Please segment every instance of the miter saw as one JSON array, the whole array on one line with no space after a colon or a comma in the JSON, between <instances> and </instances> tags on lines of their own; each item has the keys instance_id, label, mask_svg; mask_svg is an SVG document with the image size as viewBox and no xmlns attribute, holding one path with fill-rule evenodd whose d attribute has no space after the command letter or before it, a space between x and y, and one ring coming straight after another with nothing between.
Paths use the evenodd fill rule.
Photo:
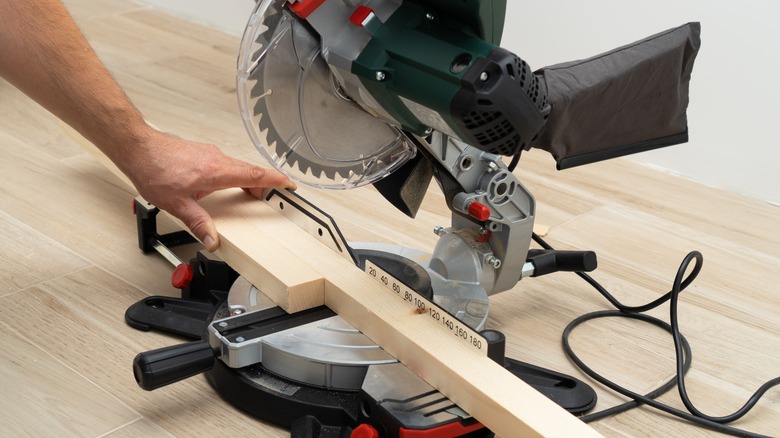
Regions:
<instances>
[{"instance_id":1,"label":"miter saw","mask_svg":"<svg viewBox=\"0 0 780 438\"><path fill-rule=\"evenodd\" d=\"M414 218L431 180L436 179L452 212L452 226L436 228L439 239L432 253L389 245L347 242L330 216L294 193L271 190L264 201L341 255L375 276L378 270L391 291L441 310L446 320L488 349L488 354L572 412L583 412L595 404L595 392L578 380L503 357L503 335L486 329L490 295L512 289L520 279L560 271L589 271L596 268L596 254L586 251L552 251L531 249L536 201L511 171L521 152L535 146L549 151L564 168L687 141L688 82L699 43L699 25L693 22L589 59L532 71L525 61L498 46L504 28L505 0L260 0L252 14L241 43L237 81L241 113L250 138L270 163L301 183L325 189L346 189L371 184L395 207ZM252 285L218 260L201 253L188 265L179 263L174 278L183 289L182 300L151 297L128 310L127 322L142 329L158 328L203 340L139 355L133 368L143 388L153 389L203 371L222 396L248 412L307 434L377 433L383 436L412 436L419 431L437 431L444 436L488 434L465 413L325 307L288 315L263 296L262 285ZM136 200L141 249L164 252L179 239L157 235L154 223L155 208ZM515 157L508 166L503 157Z\"/></svg>"}]
</instances>

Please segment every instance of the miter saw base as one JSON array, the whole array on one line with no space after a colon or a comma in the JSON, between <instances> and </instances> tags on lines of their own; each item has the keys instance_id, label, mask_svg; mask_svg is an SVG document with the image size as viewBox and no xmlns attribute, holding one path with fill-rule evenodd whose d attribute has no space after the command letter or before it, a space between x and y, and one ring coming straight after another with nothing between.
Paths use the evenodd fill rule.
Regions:
<instances>
[{"instance_id":1,"label":"miter saw base","mask_svg":"<svg viewBox=\"0 0 780 438\"><path fill-rule=\"evenodd\" d=\"M293 436L346 436L357 427L366 424L380 432L380 436L412 436L411 431L436 431L444 436L467 436L472 437L493 436L489 431L400 363L369 365L362 384L358 390L337 390L301 383L269 371L260 363L236 369L219 360L212 360L213 367L205 373L208 381L223 398L237 408L255 417L290 429ZM229 289L235 284L238 275L224 263L201 252L190 263L194 273L192 281L182 292L184 298L149 297L130 307L125 316L129 325L142 330L154 329L193 339L205 339L208 325L213 321L230 316L230 310L225 300ZM585 412L595 405L596 398L592 389L579 380L506 358L504 363L512 372L573 413ZM287 315L279 308L271 308L266 317L278 328L299 314ZM307 321L332 318L334 313L323 307L308 311ZM261 323L254 320L250 327L256 331Z\"/></svg>"},{"instance_id":2,"label":"miter saw base","mask_svg":"<svg viewBox=\"0 0 780 438\"><path fill-rule=\"evenodd\" d=\"M173 273L188 272L192 276L182 287L181 298L153 296L138 302L126 311L126 322L133 327L145 331L153 329L185 337L196 341L141 354L135 359L134 372L142 388L153 389L204 372L209 382L224 399L239 409L263 420L289 428L294 436L340 437L349 435L359 428L369 428L383 436L410 437L422 432L431 436L493 436L490 431L324 306L292 314L280 309L223 261L201 251L186 265L180 264ZM572 413L583 413L595 405L596 393L580 380L504 357L504 336L495 330L482 330L482 334L489 344L488 355L516 375ZM411 259L363 245L349 250L357 265L369 260L428 299L433 299L432 283L427 271ZM158 209L136 199L135 209L141 249L148 253L156 250L170 259L172 253L163 242L171 246L190 241L157 234L155 219ZM228 361L217 360L213 345L209 344L209 329L236 346ZM261 344L262 360L253 360Z\"/></svg>"}]
</instances>

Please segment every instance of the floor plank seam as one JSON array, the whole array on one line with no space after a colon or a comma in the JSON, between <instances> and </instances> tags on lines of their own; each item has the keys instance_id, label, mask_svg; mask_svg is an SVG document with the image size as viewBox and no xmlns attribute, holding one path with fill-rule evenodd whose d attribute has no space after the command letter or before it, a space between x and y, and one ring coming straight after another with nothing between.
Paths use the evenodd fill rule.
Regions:
<instances>
[{"instance_id":1,"label":"floor plank seam","mask_svg":"<svg viewBox=\"0 0 780 438\"><path fill-rule=\"evenodd\" d=\"M120 430L128 427L143 420L145 418L139 414L139 417L115 428L106 432L96 436L95 438L103 438L109 436L114 433ZM159 425L155 424L155 426L160 427Z\"/></svg>"},{"instance_id":2,"label":"floor plank seam","mask_svg":"<svg viewBox=\"0 0 780 438\"><path fill-rule=\"evenodd\" d=\"M83 271L91 268L98 267L91 263L90 265L81 267L69 272L49 278L45 280L41 281L35 283L18 290L8 293L4 295L0 295L0 299L11 299L10 297L16 294L24 293L25 291L39 287L58 280Z\"/></svg>"},{"instance_id":3,"label":"floor plank seam","mask_svg":"<svg viewBox=\"0 0 780 438\"><path fill-rule=\"evenodd\" d=\"M22 227L30 230L39 236L44 239L77 257L83 261L91 264L91 261L82 256L70 247L59 241L47 234L23 221L12 214L4 210L0 210L0 215L5 215L9 219L13 221L18 225Z\"/></svg>"},{"instance_id":4,"label":"floor plank seam","mask_svg":"<svg viewBox=\"0 0 780 438\"><path fill-rule=\"evenodd\" d=\"M99 265L95 265L94 267L100 270L115 280L122 283L126 284L142 293L147 296L160 295L160 293L151 292L146 289L142 286L134 283L117 275L116 273L103 266Z\"/></svg>"}]
</instances>

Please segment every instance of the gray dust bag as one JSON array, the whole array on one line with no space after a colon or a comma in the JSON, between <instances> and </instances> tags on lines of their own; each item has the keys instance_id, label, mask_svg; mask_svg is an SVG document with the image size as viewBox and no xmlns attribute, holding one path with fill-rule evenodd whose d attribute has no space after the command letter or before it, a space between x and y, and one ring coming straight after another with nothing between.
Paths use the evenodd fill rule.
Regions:
<instances>
[{"instance_id":1,"label":"gray dust bag","mask_svg":"<svg viewBox=\"0 0 780 438\"><path fill-rule=\"evenodd\" d=\"M556 160L558 169L562 169L685 142L688 138L686 114L690 76L700 44L700 23L689 23L588 59L545 67L535 73L546 83L551 110L545 129L533 146L550 152Z\"/></svg>"}]
</instances>

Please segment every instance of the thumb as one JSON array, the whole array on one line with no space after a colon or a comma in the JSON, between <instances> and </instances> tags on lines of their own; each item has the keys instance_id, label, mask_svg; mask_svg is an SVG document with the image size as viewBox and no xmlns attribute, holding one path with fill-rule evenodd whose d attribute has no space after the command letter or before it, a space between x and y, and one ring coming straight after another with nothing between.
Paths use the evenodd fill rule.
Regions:
<instances>
[{"instance_id":1,"label":"thumb","mask_svg":"<svg viewBox=\"0 0 780 438\"><path fill-rule=\"evenodd\" d=\"M204 245L209 252L214 252L220 246L219 236L217 232L216 227L212 219L205 209L195 200L190 200L180 211L173 214L180 219Z\"/></svg>"}]
</instances>

